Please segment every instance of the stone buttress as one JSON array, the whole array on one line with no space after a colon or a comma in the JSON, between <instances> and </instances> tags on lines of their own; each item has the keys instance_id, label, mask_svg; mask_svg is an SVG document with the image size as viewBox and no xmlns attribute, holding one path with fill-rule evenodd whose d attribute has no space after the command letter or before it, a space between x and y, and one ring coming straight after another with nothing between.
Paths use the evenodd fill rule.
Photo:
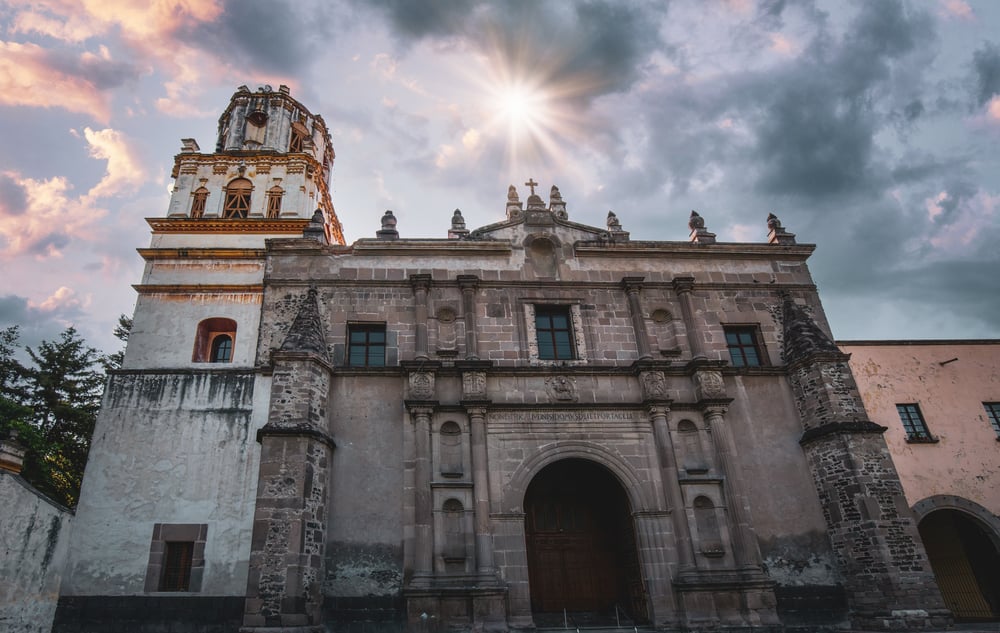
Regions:
<instances>
[{"instance_id":1,"label":"stone buttress","mask_svg":"<svg viewBox=\"0 0 1000 633\"><path fill-rule=\"evenodd\" d=\"M326 531L326 522L330 469L334 443L327 431L327 412L331 373L331 365L317 307L316 291L311 289L303 302L283 344L272 356L274 367L268 423L258 431L261 455L245 608L243 631L320 631Z\"/></svg>"},{"instance_id":2,"label":"stone buttress","mask_svg":"<svg viewBox=\"0 0 1000 633\"><path fill-rule=\"evenodd\" d=\"M886 428L869 421L848 363L849 356L841 352L800 306L786 296L783 307L784 355L804 431L801 441L822 507L834 555L845 582L852 627L869 630L944 628L951 620L950 613L944 606L914 520L904 496L900 480L882 434Z\"/></svg>"}]
</instances>

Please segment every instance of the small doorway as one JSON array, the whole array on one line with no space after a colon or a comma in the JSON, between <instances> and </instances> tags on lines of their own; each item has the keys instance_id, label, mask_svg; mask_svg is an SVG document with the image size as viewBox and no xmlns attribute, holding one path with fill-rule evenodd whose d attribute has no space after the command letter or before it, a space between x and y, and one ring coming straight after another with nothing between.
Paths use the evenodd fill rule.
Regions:
<instances>
[{"instance_id":1,"label":"small doorway","mask_svg":"<svg viewBox=\"0 0 1000 633\"><path fill-rule=\"evenodd\" d=\"M1000 619L1000 554L988 528L978 520L961 511L943 509L931 512L919 523L918 528L932 568L946 605L952 612L956 620L968 622Z\"/></svg>"},{"instance_id":2,"label":"small doorway","mask_svg":"<svg viewBox=\"0 0 1000 633\"><path fill-rule=\"evenodd\" d=\"M567 459L548 465L531 481L525 496L525 527L532 611L536 614L536 623L545 624L554 617L561 626L564 612L579 626L621 622L641 623L647 621L646 599L636 549L635 535L630 506L624 490L613 475L598 464L583 459Z\"/></svg>"}]
</instances>

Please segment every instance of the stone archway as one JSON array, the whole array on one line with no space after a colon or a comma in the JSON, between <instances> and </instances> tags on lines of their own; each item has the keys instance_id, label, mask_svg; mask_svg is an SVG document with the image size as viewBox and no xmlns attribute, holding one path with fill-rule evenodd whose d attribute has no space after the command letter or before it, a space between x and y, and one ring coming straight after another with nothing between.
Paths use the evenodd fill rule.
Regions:
<instances>
[{"instance_id":1,"label":"stone archway","mask_svg":"<svg viewBox=\"0 0 1000 633\"><path fill-rule=\"evenodd\" d=\"M611 472L597 463L585 459L571 458L553 462L539 471L529 485L524 498L526 543L532 610L536 623L562 622L565 611L577 626L592 624L615 623L619 617L638 622L647 621L647 610L630 504L624 489Z\"/></svg>"},{"instance_id":2,"label":"stone archway","mask_svg":"<svg viewBox=\"0 0 1000 633\"><path fill-rule=\"evenodd\" d=\"M949 496L938 496L919 502L914 509L919 521L918 528L932 568L946 605L957 621L979 621L1000 620L1000 534L996 529L997 518L977 504L961 498Z\"/></svg>"}]
</instances>

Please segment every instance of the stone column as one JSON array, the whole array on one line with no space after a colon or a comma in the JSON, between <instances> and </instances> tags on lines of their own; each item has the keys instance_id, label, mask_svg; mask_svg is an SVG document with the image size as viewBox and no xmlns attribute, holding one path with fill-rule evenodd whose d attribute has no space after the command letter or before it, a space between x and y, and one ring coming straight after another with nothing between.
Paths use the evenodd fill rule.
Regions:
<instances>
[{"instance_id":1,"label":"stone column","mask_svg":"<svg viewBox=\"0 0 1000 633\"><path fill-rule=\"evenodd\" d=\"M271 630L322 631L322 586L325 570L326 509L330 466L335 442L324 430L326 401L329 389L329 369L306 355L279 351L272 356L275 362L272 383L271 406L268 423L257 432L261 453L256 503L254 513L243 631ZM297 395L288 399L288 393Z\"/></svg>"},{"instance_id":2,"label":"stone column","mask_svg":"<svg viewBox=\"0 0 1000 633\"><path fill-rule=\"evenodd\" d=\"M414 469L414 513L415 543L413 584L418 585L427 583L433 574L433 515L431 485L431 448L430 423L433 407L425 403L416 404L408 403L410 413L414 426L414 449L415 454Z\"/></svg>"},{"instance_id":3,"label":"stone column","mask_svg":"<svg viewBox=\"0 0 1000 633\"><path fill-rule=\"evenodd\" d=\"M675 627L680 621L675 595L672 586L667 544L669 536L667 529L670 520L661 512L637 512L632 514L636 533L636 543L642 566L642 572L652 617L652 625L658 628Z\"/></svg>"},{"instance_id":4,"label":"stone column","mask_svg":"<svg viewBox=\"0 0 1000 633\"><path fill-rule=\"evenodd\" d=\"M645 320L643 316L640 297L641 283L645 277L624 277L621 282L625 291L637 345L639 360L651 360L652 356Z\"/></svg>"},{"instance_id":5,"label":"stone column","mask_svg":"<svg viewBox=\"0 0 1000 633\"><path fill-rule=\"evenodd\" d=\"M704 418L713 437L716 450L716 459L723 474L725 494L734 549L734 558L738 568L759 569L761 564L761 557L742 483L742 475L739 471L737 461L735 443L724 416L728 406L721 404L708 404L704 410Z\"/></svg>"},{"instance_id":6,"label":"stone column","mask_svg":"<svg viewBox=\"0 0 1000 633\"><path fill-rule=\"evenodd\" d=\"M458 275L457 280L462 293L462 300L465 328L466 360L478 360L478 342L476 326L476 312L475 295L478 285L478 277L474 275Z\"/></svg>"},{"instance_id":7,"label":"stone column","mask_svg":"<svg viewBox=\"0 0 1000 633\"><path fill-rule=\"evenodd\" d=\"M667 505L670 512L675 538L679 564L681 568L691 568L695 566L693 549L683 496L678 478L678 471L676 457L668 427L667 417L670 409L669 400L664 402L648 405L648 411L653 429Z\"/></svg>"},{"instance_id":8,"label":"stone column","mask_svg":"<svg viewBox=\"0 0 1000 633\"><path fill-rule=\"evenodd\" d=\"M428 360L428 328L427 324L428 314L427 298L431 282L431 274L413 274L410 278L415 297L415 360Z\"/></svg>"},{"instance_id":9,"label":"stone column","mask_svg":"<svg viewBox=\"0 0 1000 633\"><path fill-rule=\"evenodd\" d=\"M694 360L703 360L707 358L704 351L703 340L703 333L695 319L691 293L693 289L694 277L674 277L673 286L680 302L682 317L684 322L691 353Z\"/></svg>"},{"instance_id":10,"label":"stone column","mask_svg":"<svg viewBox=\"0 0 1000 633\"><path fill-rule=\"evenodd\" d=\"M473 476L473 488L475 503L475 533L477 570L480 575L493 575L494 569L492 539L489 517L490 500L489 496L486 436L486 407L488 401L473 403L464 403L470 420Z\"/></svg>"}]
</instances>

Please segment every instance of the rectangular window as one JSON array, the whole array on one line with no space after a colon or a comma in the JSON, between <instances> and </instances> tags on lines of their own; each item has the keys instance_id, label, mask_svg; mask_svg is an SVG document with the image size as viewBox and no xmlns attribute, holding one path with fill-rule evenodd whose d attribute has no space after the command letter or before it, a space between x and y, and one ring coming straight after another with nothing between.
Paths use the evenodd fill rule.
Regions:
<instances>
[{"instance_id":1,"label":"rectangular window","mask_svg":"<svg viewBox=\"0 0 1000 633\"><path fill-rule=\"evenodd\" d=\"M1000 402L984 402L983 405L985 409L991 425L1000 440Z\"/></svg>"},{"instance_id":2,"label":"rectangular window","mask_svg":"<svg viewBox=\"0 0 1000 633\"><path fill-rule=\"evenodd\" d=\"M535 306L535 323L538 348L538 358L542 360L571 360L575 359L572 331L572 323L569 306Z\"/></svg>"},{"instance_id":3,"label":"rectangular window","mask_svg":"<svg viewBox=\"0 0 1000 633\"><path fill-rule=\"evenodd\" d=\"M763 365L764 354L758 338L758 332L756 326L724 326L724 331L732 365L736 367L757 367Z\"/></svg>"},{"instance_id":4,"label":"rectangular window","mask_svg":"<svg viewBox=\"0 0 1000 633\"><path fill-rule=\"evenodd\" d=\"M909 441L934 441L923 418L918 405L914 403L897 404L896 407L905 431L907 435L906 439Z\"/></svg>"},{"instance_id":5,"label":"rectangular window","mask_svg":"<svg viewBox=\"0 0 1000 633\"><path fill-rule=\"evenodd\" d=\"M385 355L386 329L384 324L349 324L348 329L348 365L356 367L385 367Z\"/></svg>"},{"instance_id":6,"label":"rectangular window","mask_svg":"<svg viewBox=\"0 0 1000 633\"><path fill-rule=\"evenodd\" d=\"M194 542L185 541L181 542L165 542L162 573L159 586L159 591L189 591L193 559Z\"/></svg>"}]
</instances>

